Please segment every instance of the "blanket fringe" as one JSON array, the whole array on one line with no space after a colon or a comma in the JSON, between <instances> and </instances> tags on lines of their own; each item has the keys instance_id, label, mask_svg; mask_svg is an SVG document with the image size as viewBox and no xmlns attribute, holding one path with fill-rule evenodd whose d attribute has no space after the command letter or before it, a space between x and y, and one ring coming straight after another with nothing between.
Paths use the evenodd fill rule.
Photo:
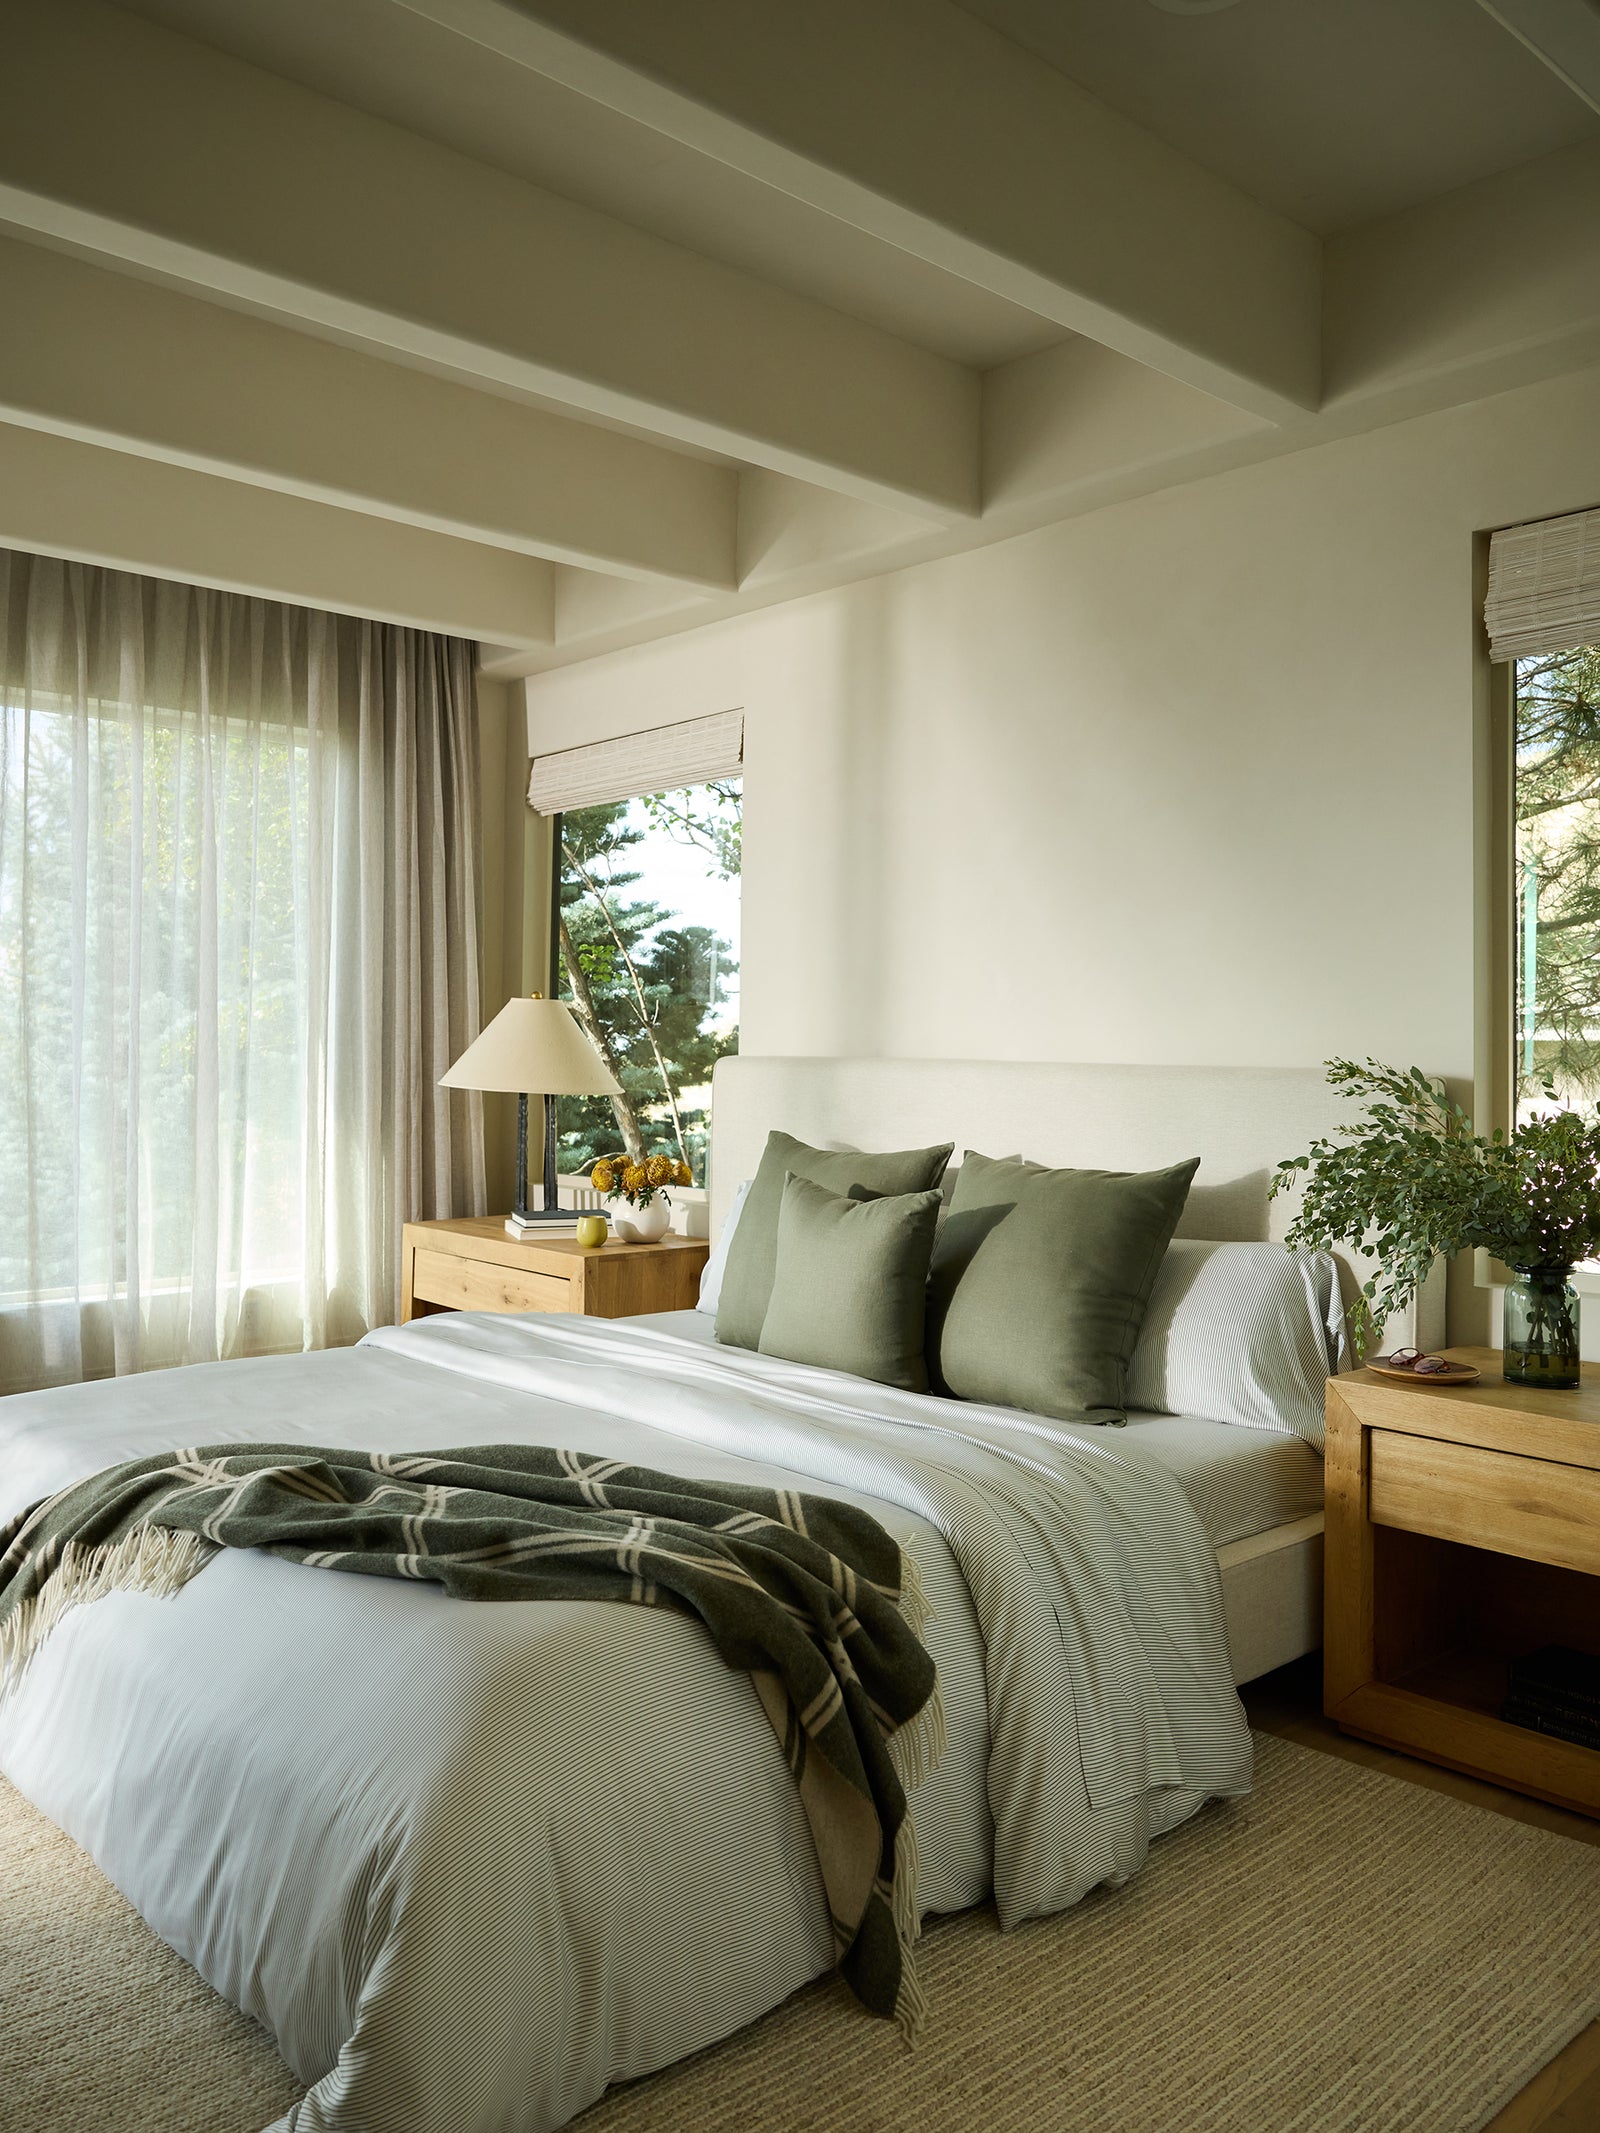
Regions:
<instances>
[{"instance_id":1,"label":"blanket fringe","mask_svg":"<svg viewBox=\"0 0 1600 2133\"><path fill-rule=\"evenodd\" d=\"M898 1601L899 1612L913 1632L919 1636L934 1613L921 1579L920 1570L910 1542L906 1540L900 1543L901 1586Z\"/></svg>"},{"instance_id":2,"label":"blanket fringe","mask_svg":"<svg viewBox=\"0 0 1600 2133\"><path fill-rule=\"evenodd\" d=\"M918 1895L919 1859L913 1819L908 1809L896 1837L892 1910L901 1955L900 1982L894 2013L895 2022L908 2046L916 2040L928 2014L926 1999L919 1980L914 1946L921 1933L921 1915Z\"/></svg>"},{"instance_id":3,"label":"blanket fringe","mask_svg":"<svg viewBox=\"0 0 1600 2133\"><path fill-rule=\"evenodd\" d=\"M922 1709L889 1736L889 1752L903 1788L909 1793L936 1768L946 1751L947 1735L940 1688L936 1677L933 1692ZM917 1561L908 1543L901 1542L900 1613L907 1624L919 1638L934 1613L923 1587Z\"/></svg>"},{"instance_id":4,"label":"blanket fringe","mask_svg":"<svg viewBox=\"0 0 1600 2133\"><path fill-rule=\"evenodd\" d=\"M914 2042L927 2017L928 2007L918 1974L914 1948L922 1930L919 1891L920 1864L913 1816L908 1806L896 1837L892 1910L901 1954L901 1977L894 2018L908 2046ZM937 1678L930 1697L921 1710L889 1736L888 1751L904 1790L909 1794L941 1761L948 1744L941 1692ZM934 1613L923 1586L915 1557L909 1545L902 1541L900 1611L908 1626L919 1636Z\"/></svg>"},{"instance_id":5,"label":"blanket fringe","mask_svg":"<svg viewBox=\"0 0 1600 2133\"><path fill-rule=\"evenodd\" d=\"M947 1734L940 1690L936 1680L932 1694L921 1710L897 1729L888 1742L890 1756L903 1787L908 1793L929 1776L942 1760L947 1746Z\"/></svg>"},{"instance_id":6,"label":"blanket fringe","mask_svg":"<svg viewBox=\"0 0 1600 2133\"><path fill-rule=\"evenodd\" d=\"M141 1524L114 1544L86 1548L70 1543L38 1592L13 1611L0 1629L0 1702L21 1679L33 1657L69 1610L96 1602L114 1592L137 1591L156 1597L172 1597L204 1568L218 1550L196 1534Z\"/></svg>"}]
</instances>

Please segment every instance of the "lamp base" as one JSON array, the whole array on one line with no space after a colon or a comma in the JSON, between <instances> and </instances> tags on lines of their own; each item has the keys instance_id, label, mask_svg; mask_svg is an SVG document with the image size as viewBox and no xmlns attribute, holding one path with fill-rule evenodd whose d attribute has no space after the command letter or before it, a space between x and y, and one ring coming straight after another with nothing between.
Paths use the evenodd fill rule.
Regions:
<instances>
[{"instance_id":1,"label":"lamp base","mask_svg":"<svg viewBox=\"0 0 1600 2133\"><path fill-rule=\"evenodd\" d=\"M518 1123L516 1169L516 1204L505 1225L509 1236L524 1237L559 1228L575 1229L577 1210L560 1208L558 1199L556 1099L546 1094L542 1099L544 1109L542 1205L536 1209L528 1209L528 1096L522 1093L518 1100Z\"/></svg>"}]
</instances>

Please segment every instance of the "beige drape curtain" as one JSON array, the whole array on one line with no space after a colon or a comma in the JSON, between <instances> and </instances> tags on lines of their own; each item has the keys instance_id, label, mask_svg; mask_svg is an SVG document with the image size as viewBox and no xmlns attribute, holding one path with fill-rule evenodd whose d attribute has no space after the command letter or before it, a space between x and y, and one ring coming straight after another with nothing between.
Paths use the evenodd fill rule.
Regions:
<instances>
[{"instance_id":1,"label":"beige drape curtain","mask_svg":"<svg viewBox=\"0 0 1600 2133\"><path fill-rule=\"evenodd\" d=\"M481 1099L434 1086L479 1028L478 783L473 647L413 631L0 550L0 1389L351 1339L396 1314L401 1222L485 1209Z\"/></svg>"}]
</instances>

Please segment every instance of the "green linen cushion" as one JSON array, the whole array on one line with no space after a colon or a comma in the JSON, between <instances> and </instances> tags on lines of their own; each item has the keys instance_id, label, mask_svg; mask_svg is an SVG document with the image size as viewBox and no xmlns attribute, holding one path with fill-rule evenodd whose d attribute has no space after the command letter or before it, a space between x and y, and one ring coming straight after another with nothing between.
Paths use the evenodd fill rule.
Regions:
<instances>
[{"instance_id":1,"label":"green linen cushion","mask_svg":"<svg viewBox=\"0 0 1600 2133\"><path fill-rule=\"evenodd\" d=\"M958 1398L1013 1407L1061 1419L1100 1422L1123 1420L1127 1373L1154 1281L1182 1211L1199 1158L1149 1173L1053 1170L1017 1159L994 1159L968 1153L961 1167L929 1281L930 1362L935 1383Z\"/></svg>"},{"instance_id":2,"label":"green linen cushion","mask_svg":"<svg viewBox=\"0 0 1600 2133\"><path fill-rule=\"evenodd\" d=\"M937 1363L944 1322L952 1299L979 1246L1001 1220L1016 1207L1026 1180L1044 1174L1044 1167L1020 1157L991 1158L968 1149L954 1176L945 1219L937 1237L930 1270L928 1305L928 1343L931 1375L936 1386L942 1385Z\"/></svg>"},{"instance_id":3,"label":"green linen cushion","mask_svg":"<svg viewBox=\"0 0 1600 2133\"><path fill-rule=\"evenodd\" d=\"M773 1284L779 1219L786 1177L792 1174L831 1192L862 1200L917 1193L938 1188L954 1144L878 1154L819 1150L783 1132L772 1131L749 1190L728 1253L715 1322L717 1341L750 1349L758 1348Z\"/></svg>"},{"instance_id":4,"label":"green linen cushion","mask_svg":"<svg viewBox=\"0 0 1600 2133\"><path fill-rule=\"evenodd\" d=\"M786 1178L780 1203L773 1284L759 1342L760 1353L841 1371L913 1392L926 1392L925 1325L927 1279L941 1197L937 1189L869 1199L847 1197L792 1174Z\"/></svg>"}]
</instances>

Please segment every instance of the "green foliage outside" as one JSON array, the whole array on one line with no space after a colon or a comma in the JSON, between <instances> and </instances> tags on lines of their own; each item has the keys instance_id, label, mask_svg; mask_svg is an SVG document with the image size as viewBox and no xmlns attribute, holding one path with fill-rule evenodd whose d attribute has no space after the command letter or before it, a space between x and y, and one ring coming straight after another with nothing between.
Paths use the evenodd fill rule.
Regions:
<instances>
[{"instance_id":1,"label":"green foliage outside","mask_svg":"<svg viewBox=\"0 0 1600 2133\"><path fill-rule=\"evenodd\" d=\"M1541 1107L1547 1082L1568 1102L1600 1098L1600 647L1588 647L1516 662L1515 751L1517 1007L1516 1062L1518 1117Z\"/></svg>"},{"instance_id":2,"label":"green foliage outside","mask_svg":"<svg viewBox=\"0 0 1600 2133\"><path fill-rule=\"evenodd\" d=\"M1436 1259L1481 1246L1514 1270L1547 1279L1600 1251L1600 1117L1551 1108L1519 1124L1511 1135L1476 1136L1470 1116L1417 1068L1403 1070L1368 1061L1329 1060L1328 1081L1365 1104L1363 1116L1279 1166L1270 1187L1274 1196L1301 1186L1304 1196L1286 1238L1289 1245L1321 1250L1343 1245L1369 1250L1380 1263L1350 1315L1357 1352L1364 1352L1382 1322L1408 1305Z\"/></svg>"},{"instance_id":3,"label":"green foliage outside","mask_svg":"<svg viewBox=\"0 0 1600 2133\"><path fill-rule=\"evenodd\" d=\"M304 736L284 724L217 719L206 729L176 713L43 707L0 705L0 1206L0 1294L104 1294L186 1280L194 1273L196 1196L214 1191L223 1271L296 1272L301 1251L305 926L306 757Z\"/></svg>"},{"instance_id":4,"label":"green foliage outside","mask_svg":"<svg viewBox=\"0 0 1600 2133\"><path fill-rule=\"evenodd\" d=\"M697 1185L705 1184L709 1119L704 1094L717 1059L737 1050L737 1025L726 1021L727 979L736 969L730 941L705 925L685 924L651 892L638 852L652 832L693 850L717 879L738 880L741 856L742 794L738 780L727 780L629 802L569 811L560 818L559 931L561 989L622 1086L620 1098L563 1098L559 1108L561 1173L585 1172L601 1154L664 1154L688 1164Z\"/></svg>"}]
</instances>

